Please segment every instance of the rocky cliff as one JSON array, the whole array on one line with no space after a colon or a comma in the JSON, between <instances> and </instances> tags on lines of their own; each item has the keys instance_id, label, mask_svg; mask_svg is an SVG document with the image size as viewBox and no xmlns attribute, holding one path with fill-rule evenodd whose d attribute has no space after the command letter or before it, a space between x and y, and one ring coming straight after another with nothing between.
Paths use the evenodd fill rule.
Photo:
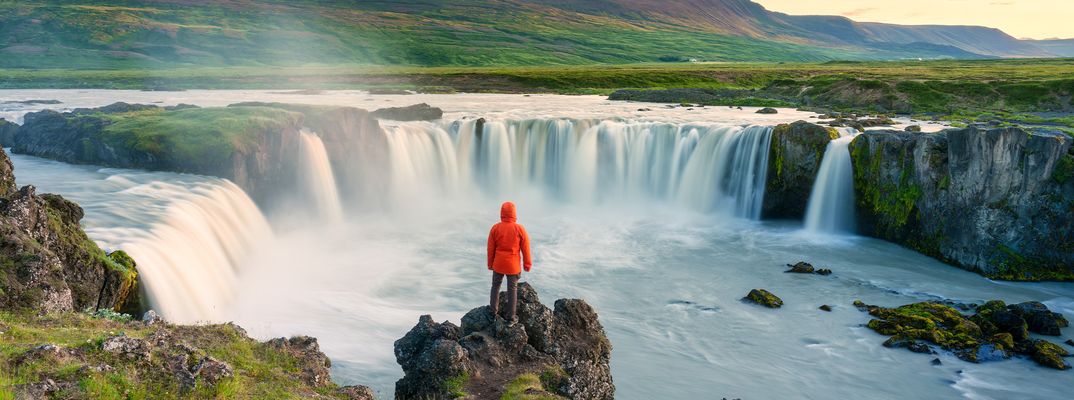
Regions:
<instances>
[{"instance_id":1,"label":"rocky cliff","mask_svg":"<svg viewBox=\"0 0 1074 400\"><path fill-rule=\"evenodd\" d=\"M989 129L970 127L929 134L889 131L870 131L859 136L850 145L854 169L854 182L860 233L896 242L947 262L997 278L1023 280L1074 280L1074 153L1071 149L1072 139L1064 134L1039 131L1029 132L1016 128Z\"/></svg>"},{"instance_id":2,"label":"rocky cliff","mask_svg":"<svg viewBox=\"0 0 1074 400\"><path fill-rule=\"evenodd\" d=\"M9 147L13 144L14 136L19 127L19 125L8 121L0 117L0 148Z\"/></svg>"},{"instance_id":3,"label":"rocky cliff","mask_svg":"<svg viewBox=\"0 0 1074 400\"><path fill-rule=\"evenodd\" d=\"M84 212L80 206L57 195L36 193L34 186L26 186L16 190L10 161L5 153L0 149L0 310L32 310L45 312L80 311L85 309L136 310L141 306L135 262L122 251L107 254L85 235L79 224Z\"/></svg>"},{"instance_id":4,"label":"rocky cliff","mask_svg":"<svg viewBox=\"0 0 1074 400\"><path fill-rule=\"evenodd\" d=\"M810 194L828 143L839 136L838 132L833 128L821 126L801 121L795 123L778 125L773 129L770 147L768 173L761 217L768 219L800 219L804 217Z\"/></svg>"},{"instance_id":5,"label":"rocky cliff","mask_svg":"<svg viewBox=\"0 0 1074 400\"><path fill-rule=\"evenodd\" d=\"M556 301L553 310L540 303L536 292L529 284L521 283L519 289L518 322L509 323L501 318L494 319L488 306L477 307L463 316L461 328L449 322L437 323L428 315L422 316L416 326L395 343L395 356L406 375L396 383L396 399L436 399L463 398L482 399L527 398L612 399L615 393L610 370L611 344L607 338L594 310L584 300L562 299ZM506 296L501 296L502 301L506 307Z\"/></svg>"},{"instance_id":6,"label":"rocky cliff","mask_svg":"<svg viewBox=\"0 0 1074 400\"><path fill-rule=\"evenodd\" d=\"M257 199L264 199L277 183L293 180L297 164L295 157L303 115L282 110L262 107L212 108L201 109L191 106L163 107L117 103L96 109L79 109L64 113L48 110L27 114L14 139L12 152L83 164L202 174L230 179Z\"/></svg>"}]
</instances>

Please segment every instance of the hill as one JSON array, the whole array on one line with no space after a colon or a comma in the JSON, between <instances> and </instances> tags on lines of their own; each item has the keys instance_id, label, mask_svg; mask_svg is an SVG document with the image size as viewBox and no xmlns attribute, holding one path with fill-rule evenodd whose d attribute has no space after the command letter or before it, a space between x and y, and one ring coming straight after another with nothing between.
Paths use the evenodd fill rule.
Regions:
<instances>
[{"instance_id":1,"label":"hill","mask_svg":"<svg viewBox=\"0 0 1074 400\"><path fill-rule=\"evenodd\" d=\"M1074 39L1051 39L1047 40L1035 40L1027 41L1053 54L1063 57L1074 57Z\"/></svg>"},{"instance_id":2,"label":"hill","mask_svg":"<svg viewBox=\"0 0 1074 400\"><path fill-rule=\"evenodd\" d=\"M837 59L874 60L884 59L1020 57L1052 55L1032 43L1017 40L996 29L976 27L903 26L856 22L842 17L792 16L768 11L748 0L673 0L658 2L635 0L567 0L329 1L230 0L207 2L184 0L87 0L77 1L53 0L36 2L0 2L0 68L140 69L185 66L280 66L362 64L436 66L463 65L533 65L623 63L683 61L821 61Z\"/></svg>"}]
</instances>

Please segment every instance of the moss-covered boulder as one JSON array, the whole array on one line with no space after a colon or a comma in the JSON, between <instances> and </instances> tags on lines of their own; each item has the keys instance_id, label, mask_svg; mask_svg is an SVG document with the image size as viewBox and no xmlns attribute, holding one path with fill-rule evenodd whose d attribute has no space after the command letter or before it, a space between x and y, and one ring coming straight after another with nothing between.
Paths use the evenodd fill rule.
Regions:
<instances>
[{"instance_id":1,"label":"moss-covered boulder","mask_svg":"<svg viewBox=\"0 0 1074 400\"><path fill-rule=\"evenodd\" d=\"M828 143L840 135L834 128L825 127L802 121L793 123L777 125L773 130L769 148L767 178L762 210L762 217L768 219L799 219L804 217L807 203Z\"/></svg>"},{"instance_id":2,"label":"moss-covered boulder","mask_svg":"<svg viewBox=\"0 0 1074 400\"><path fill-rule=\"evenodd\" d=\"M874 317L866 326L882 335L891 336L883 344L887 347L906 348L914 352L933 353L933 347L949 351L964 361L976 362L1008 358L1016 354L1030 357L1042 365L1060 369L1067 369L1061 358L1066 356L1066 351L1057 345L1046 341L1034 340L1029 337L1025 321L1018 315L1010 311L1003 301L994 300L978 307L974 315L966 316L950 306L933 302L914 303L893 308L877 307L855 301L855 306L867 312Z\"/></svg>"},{"instance_id":3,"label":"moss-covered boulder","mask_svg":"<svg viewBox=\"0 0 1074 400\"><path fill-rule=\"evenodd\" d=\"M1029 132L1015 128L986 129L971 127L928 134L893 131L870 131L856 137L850 145L859 233L893 241L949 263L999 279L1024 280L1074 280L1074 180L1057 180L1072 145L1072 138L1060 133L1040 131Z\"/></svg>"},{"instance_id":4,"label":"moss-covered boulder","mask_svg":"<svg viewBox=\"0 0 1074 400\"><path fill-rule=\"evenodd\" d=\"M783 301L779 297L764 289L753 289L742 299L770 308L779 308L783 305Z\"/></svg>"}]
</instances>

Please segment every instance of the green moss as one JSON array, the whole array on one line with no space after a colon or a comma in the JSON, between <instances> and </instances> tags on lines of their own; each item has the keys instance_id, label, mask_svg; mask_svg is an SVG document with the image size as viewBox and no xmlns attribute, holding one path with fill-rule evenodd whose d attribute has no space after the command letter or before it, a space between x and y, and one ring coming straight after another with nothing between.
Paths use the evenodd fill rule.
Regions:
<instances>
[{"instance_id":1,"label":"green moss","mask_svg":"<svg viewBox=\"0 0 1074 400\"><path fill-rule=\"evenodd\" d=\"M783 301L777 296L764 289L752 289L744 299L769 308L779 308L783 305Z\"/></svg>"},{"instance_id":2,"label":"green moss","mask_svg":"<svg viewBox=\"0 0 1074 400\"><path fill-rule=\"evenodd\" d=\"M1053 173L1052 178L1056 183L1064 184L1074 177L1074 155L1063 155L1060 159Z\"/></svg>"},{"instance_id":3,"label":"green moss","mask_svg":"<svg viewBox=\"0 0 1074 400\"><path fill-rule=\"evenodd\" d=\"M324 398L341 398L333 386L314 390L300 381L301 369L298 359L267 344L244 337L232 325L166 326L179 340L199 349L194 358L210 355L230 365L234 371L234 377L212 386L203 385L188 394L180 394L177 382L165 365L167 355L154 352L148 361L131 360L102 351L101 344L105 339L120 334L144 339L162 326L147 326L139 322L123 322L105 318L96 318L80 313L64 313L40 316L32 313L22 314L0 312L0 324L3 328L0 337L0 399L12 394L10 388L15 385L37 382L47 378L62 382L76 382L75 388L64 398L171 399L190 398L209 399L293 399L310 398L320 393ZM79 357L47 358L14 366L14 360L32 348L46 343L78 351ZM103 364L113 367L115 371L105 372L86 371L83 367Z\"/></svg>"},{"instance_id":4,"label":"green moss","mask_svg":"<svg viewBox=\"0 0 1074 400\"><path fill-rule=\"evenodd\" d=\"M465 387L470 379L470 374L464 372L459 375L447 380L442 383L442 388L447 394L453 398L462 398L468 396L465 390Z\"/></svg>"},{"instance_id":5,"label":"green moss","mask_svg":"<svg viewBox=\"0 0 1074 400\"><path fill-rule=\"evenodd\" d=\"M856 198L861 208L871 211L876 218L878 231L883 236L889 238L900 236L900 232L910 219L915 209L917 201L922 194L922 188L913 182L913 162L907 154L903 154L900 160L900 173L898 182L886 182L882 176L881 165L882 157L870 149L869 143L863 135L851 143L851 151L855 188L858 194Z\"/></svg>"},{"instance_id":6,"label":"green moss","mask_svg":"<svg viewBox=\"0 0 1074 400\"><path fill-rule=\"evenodd\" d=\"M531 373L522 374L506 384L500 400L563 400L565 398L552 393L554 388L550 388L546 383L545 375L554 372L545 371L541 376Z\"/></svg>"},{"instance_id":7,"label":"green moss","mask_svg":"<svg viewBox=\"0 0 1074 400\"><path fill-rule=\"evenodd\" d=\"M1032 257L1024 255L1015 249L1003 244L999 244L989 263L994 266L994 270L984 273L987 277L998 280L1021 281L1074 281L1074 271L1068 265L1054 264Z\"/></svg>"}]
</instances>

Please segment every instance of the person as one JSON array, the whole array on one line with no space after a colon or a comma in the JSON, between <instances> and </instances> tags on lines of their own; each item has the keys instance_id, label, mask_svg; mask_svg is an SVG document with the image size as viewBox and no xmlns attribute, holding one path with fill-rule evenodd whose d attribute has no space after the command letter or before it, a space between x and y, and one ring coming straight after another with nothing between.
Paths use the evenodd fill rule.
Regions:
<instances>
[{"instance_id":1,"label":"person","mask_svg":"<svg viewBox=\"0 0 1074 400\"><path fill-rule=\"evenodd\" d=\"M516 222L517 216L515 203L506 202L501 205L500 222L492 226L489 234L487 248L487 268L493 272L490 300L490 308L494 317L499 315L499 289L505 276L507 277L507 289L508 303L505 317L506 321L513 321L515 316L517 300L517 287L522 270L529 272L532 266L529 237L524 227Z\"/></svg>"}]
</instances>

